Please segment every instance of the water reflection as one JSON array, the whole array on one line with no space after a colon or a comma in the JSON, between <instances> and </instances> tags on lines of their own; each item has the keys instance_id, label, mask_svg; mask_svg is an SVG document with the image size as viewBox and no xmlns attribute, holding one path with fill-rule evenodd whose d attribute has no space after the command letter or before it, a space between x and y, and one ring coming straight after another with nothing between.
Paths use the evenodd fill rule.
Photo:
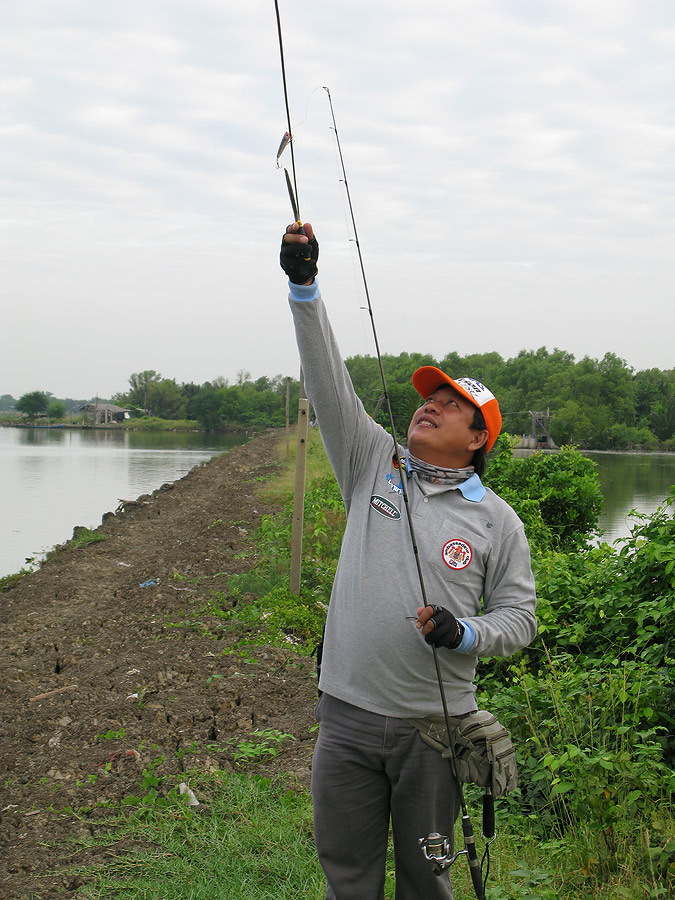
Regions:
<instances>
[{"instance_id":1,"label":"water reflection","mask_svg":"<svg viewBox=\"0 0 675 900\"><path fill-rule=\"evenodd\" d=\"M599 524L604 534L603 539L609 542L618 537L627 536L635 522L628 514L632 509L647 515L652 514L668 495L670 486L675 484L675 454L629 454L588 452L584 453L595 462L605 503Z\"/></svg>"}]
</instances>

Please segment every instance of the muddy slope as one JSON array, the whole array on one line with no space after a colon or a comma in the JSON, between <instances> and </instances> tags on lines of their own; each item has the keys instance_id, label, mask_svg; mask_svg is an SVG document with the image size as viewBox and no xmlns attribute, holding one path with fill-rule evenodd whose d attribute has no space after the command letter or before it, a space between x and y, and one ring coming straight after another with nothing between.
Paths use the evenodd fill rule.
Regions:
<instances>
[{"instance_id":1,"label":"muddy slope","mask_svg":"<svg viewBox=\"0 0 675 900\"><path fill-rule=\"evenodd\" d=\"M254 534L263 514L274 511L260 498L264 479L276 473L279 433L268 433L197 468L180 481L126 503L115 513L106 513L98 532L107 538L79 549L67 544L30 575L0 594L0 893L2 899L73 897L82 882L62 872L73 849L67 839L94 833L101 816L94 804L139 793L143 769L164 756L155 773L174 776L189 768L233 768L233 739L245 739L254 728L273 728L296 736L263 772L284 771L306 785L312 749L311 723L316 690L312 665L289 650L256 649L254 663L229 650L241 634L208 612L208 601L215 589L227 595L227 576L250 568L255 550ZM90 814L77 818L68 809L94 808Z\"/></svg>"}]
</instances>

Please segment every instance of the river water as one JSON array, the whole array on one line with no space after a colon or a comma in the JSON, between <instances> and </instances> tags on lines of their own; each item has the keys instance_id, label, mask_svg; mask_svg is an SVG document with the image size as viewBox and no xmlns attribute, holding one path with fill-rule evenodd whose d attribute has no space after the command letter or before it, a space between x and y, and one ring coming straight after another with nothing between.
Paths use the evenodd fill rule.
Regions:
<instances>
[{"instance_id":1,"label":"river water","mask_svg":"<svg viewBox=\"0 0 675 900\"><path fill-rule=\"evenodd\" d=\"M675 485L675 454L630 454L590 452L585 454L594 460L598 468L598 476L605 503L599 522L599 527L604 533L602 539L610 543L615 539L628 535L636 520L628 514L633 510L650 516L668 495L670 486Z\"/></svg>"},{"instance_id":2,"label":"river water","mask_svg":"<svg viewBox=\"0 0 675 900\"><path fill-rule=\"evenodd\" d=\"M0 577L20 570L29 559L39 559L43 553L70 538L75 526L98 527L103 514L117 507L121 499L129 500L153 491L163 483L179 479L194 467L246 440L246 436L171 432L139 432L103 430L0 428ZM627 515L632 508L651 514L668 494L669 486L675 484L675 455L589 453L596 463L606 507L599 523L608 542L629 534L631 522Z\"/></svg>"},{"instance_id":3,"label":"river water","mask_svg":"<svg viewBox=\"0 0 675 900\"><path fill-rule=\"evenodd\" d=\"M132 499L182 477L194 467L247 440L245 435L209 435L200 433L128 431L0 427L0 577L19 571L31 559L38 559L56 544L69 539L75 526L98 527L103 513L116 509L121 499Z\"/></svg>"}]
</instances>

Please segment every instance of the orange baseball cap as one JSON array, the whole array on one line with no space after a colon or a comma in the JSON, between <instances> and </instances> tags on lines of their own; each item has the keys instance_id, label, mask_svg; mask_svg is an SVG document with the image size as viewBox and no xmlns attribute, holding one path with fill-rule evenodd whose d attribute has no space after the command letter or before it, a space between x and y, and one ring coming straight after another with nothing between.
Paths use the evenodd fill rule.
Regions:
<instances>
[{"instance_id":1,"label":"orange baseball cap","mask_svg":"<svg viewBox=\"0 0 675 900\"><path fill-rule=\"evenodd\" d=\"M490 450L494 444L501 430L502 424L502 418L497 399L478 379L464 377L454 380L437 367L425 366L415 371L412 376L413 386L422 397L426 398L440 387L447 384L480 410L485 420L488 432L488 439L486 445L486 451Z\"/></svg>"}]
</instances>

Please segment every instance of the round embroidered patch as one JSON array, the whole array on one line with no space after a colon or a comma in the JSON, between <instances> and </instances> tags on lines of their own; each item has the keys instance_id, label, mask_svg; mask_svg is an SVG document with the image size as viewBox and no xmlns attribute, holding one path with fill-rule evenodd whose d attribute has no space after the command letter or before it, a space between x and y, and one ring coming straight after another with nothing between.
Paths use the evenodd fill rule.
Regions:
<instances>
[{"instance_id":1,"label":"round embroidered patch","mask_svg":"<svg viewBox=\"0 0 675 900\"><path fill-rule=\"evenodd\" d=\"M442 553L444 562L452 569L462 569L468 566L472 558L472 551L470 545L465 541L458 539L454 539L446 543L443 548Z\"/></svg>"}]
</instances>

